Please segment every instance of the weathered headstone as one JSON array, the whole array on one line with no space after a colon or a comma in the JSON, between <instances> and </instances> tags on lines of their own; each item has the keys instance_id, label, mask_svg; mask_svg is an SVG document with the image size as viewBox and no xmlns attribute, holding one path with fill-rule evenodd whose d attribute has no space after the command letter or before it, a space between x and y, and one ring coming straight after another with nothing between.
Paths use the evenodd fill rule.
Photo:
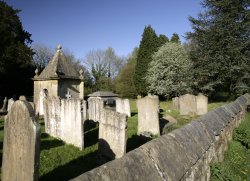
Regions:
<instances>
[{"instance_id":1,"label":"weathered headstone","mask_svg":"<svg viewBox=\"0 0 250 181\"><path fill-rule=\"evenodd\" d=\"M101 111L101 118L99 124L99 150L100 154L107 157L112 159L121 157L126 153L126 149L127 133L126 134L127 126L127 115L113 111L114 110L103 109L103 111Z\"/></svg>"},{"instance_id":2,"label":"weathered headstone","mask_svg":"<svg viewBox=\"0 0 250 181\"><path fill-rule=\"evenodd\" d=\"M46 92L44 89L39 92L38 103L36 105L36 114L38 114L38 112L40 116L43 116L44 114L44 107L43 103L44 105L44 100L46 96Z\"/></svg>"},{"instance_id":3,"label":"weathered headstone","mask_svg":"<svg viewBox=\"0 0 250 181\"><path fill-rule=\"evenodd\" d=\"M199 93L196 97L197 111L197 115L203 115L207 113L208 111L208 97L204 96L203 94Z\"/></svg>"},{"instance_id":4,"label":"weathered headstone","mask_svg":"<svg viewBox=\"0 0 250 181\"><path fill-rule=\"evenodd\" d=\"M9 112L14 102L15 102L13 98L12 98L8 100L8 106L7 111Z\"/></svg>"},{"instance_id":5,"label":"weathered headstone","mask_svg":"<svg viewBox=\"0 0 250 181\"><path fill-rule=\"evenodd\" d=\"M84 147L84 129L83 124L86 119L86 101L78 99L60 99L59 97L51 96L53 97L47 96L44 100L44 112L45 128L45 132L52 136L60 139L68 143L80 148L82 150Z\"/></svg>"},{"instance_id":6,"label":"weathered headstone","mask_svg":"<svg viewBox=\"0 0 250 181\"><path fill-rule=\"evenodd\" d=\"M179 110L179 97L176 97L172 98L172 105L173 109Z\"/></svg>"},{"instance_id":7,"label":"weathered headstone","mask_svg":"<svg viewBox=\"0 0 250 181\"><path fill-rule=\"evenodd\" d=\"M19 96L19 100L26 101L27 99L24 95L20 95L22 96Z\"/></svg>"},{"instance_id":8,"label":"weathered headstone","mask_svg":"<svg viewBox=\"0 0 250 181\"><path fill-rule=\"evenodd\" d=\"M194 95L188 94L186 94L179 97L179 105L180 115L195 115L196 113L197 108L196 103L196 97Z\"/></svg>"},{"instance_id":9,"label":"weathered headstone","mask_svg":"<svg viewBox=\"0 0 250 181\"><path fill-rule=\"evenodd\" d=\"M144 133L148 133L149 132L153 135L160 135L159 118L159 100L158 96L155 96L149 95L136 101L138 110L138 130L137 134L140 135L144 135Z\"/></svg>"},{"instance_id":10,"label":"weathered headstone","mask_svg":"<svg viewBox=\"0 0 250 181\"><path fill-rule=\"evenodd\" d=\"M8 100L6 96L4 99L2 108L0 110L2 112L6 112L7 110Z\"/></svg>"},{"instance_id":11,"label":"weathered headstone","mask_svg":"<svg viewBox=\"0 0 250 181\"><path fill-rule=\"evenodd\" d=\"M54 137L58 137L60 138L62 134L61 125L61 102L59 97L51 96L46 96L44 100L44 116L45 128L45 132Z\"/></svg>"},{"instance_id":12,"label":"weathered headstone","mask_svg":"<svg viewBox=\"0 0 250 181\"><path fill-rule=\"evenodd\" d=\"M28 102L19 100L14 103L7 116L4 127L4 135L2 169L2 181L34 181L38 180L39 166L40 140L40 126L35 119L35 114L33 110Z\"/></svg>"},{"instance_id":13,"label":"weathered headstone","mask_svg":"<svg viewBox=\"0 0 250 181\"><path fill-rule=\"evenodd\" d=\"M62 135L61 139L68 143L72 144L81 149L85 148L84 147L84 134L83 121L87 118L83 119L82 118L81 108L85 110L86 110L86 103L84 100L82 104L80 99L62 99L61 102L61 121L62 131Z\"/></svg>"},{"instance_id":14,"label":"weathered headstone","mask_svg":"<svg viewBox=\"0 0 250 181\"><path fill-rule=\"evenodd\" d=\"M100 120L101 112L104 108L104 104L103 100L99 97L91 97L87 100L88 102L88 118L89 120L93 120L95 122L99 122Z\"/></svg>"},{"instance_id":15,"label":"weathered headstone","mask_svg":"<svg viewBox=\"0 0 250 181\"><path fill-rule=\"evenodd\" d=\"M116 101L116 112L123 113L127 115L128 117L132 117L131 116L130 104L129 99L125 99L117 98Z\"/></svg>"}]
</instances>

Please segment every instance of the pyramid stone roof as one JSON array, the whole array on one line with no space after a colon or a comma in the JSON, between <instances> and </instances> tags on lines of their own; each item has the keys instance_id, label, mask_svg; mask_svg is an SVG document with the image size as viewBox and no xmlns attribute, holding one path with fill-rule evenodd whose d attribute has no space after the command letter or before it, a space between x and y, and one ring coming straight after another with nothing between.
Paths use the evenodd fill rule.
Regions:
<instances>
[{"instance_id":1,"label":"pyramid stone roof","mask_svg":"<svg viewBox=\"0 0 250 181\"><path fill-rule=\"evenodd\" d=\"M36 80L40 80L59 79L80 79L80 75L69 60L68 61L66 57L63 53L61 49L62 49L62 46L60 45L59 44L56 52L52 59L44 69L41 73L41 74L35 77L34 79Z\"/></svg>"},{"instance_id":2,"label":"pyramid stone roof","mask_svg":"<svg viewBox=\"0 0 250 181\"><path fill-rule=\"evenodd\" d=\"M118 95L113 93L114 92L102 91L98 91L93 93L92 93L87 96L92 97L118 97Z\"/></svg>"}]
</instances>

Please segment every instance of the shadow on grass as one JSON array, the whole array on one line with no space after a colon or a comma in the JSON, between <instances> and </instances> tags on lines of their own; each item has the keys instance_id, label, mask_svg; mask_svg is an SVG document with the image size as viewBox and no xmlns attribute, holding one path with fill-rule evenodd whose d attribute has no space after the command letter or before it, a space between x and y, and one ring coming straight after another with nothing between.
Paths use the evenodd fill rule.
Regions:
<instances>
[{"instance_id":1,"label":"shadow on grass","mask_svg":"<svg viewBox=\"0 0 250 181\"><path fill-rule=\"evenodd\" d=\"M143 136L133 135L132 137L127 140L127 149L126 151L128 152L135 149L149 141L153 139L148 137Z\"/></svg>"},{"instance_id":2,"label":"shadow on grass","mask_svg":"<svg viewBox=\"0 0 250 181\"><path fill-rule=\"evenodd\" d=\"M52 140L41 140L41 148L39 149L44 150L46 150L57 147L64 145L64 142L60 140L54 139Z\"/></svg>"},{"instance_id":3,"label":"shadow on grass","mask_svg":"<svg viewBox=\"0 0 250 181\"><path fill-rule=\"evenodd\" d=\"M138 114L137 112L131 112L131 117L132 117Z\"/></svg>"},{"instance_id":4,"label":"shadow on grass","mask_svg":"<svg viewBox=\"0 0 250 181\"><path fill-rule=\"evenodd\" d=\"M45 126L45 124L43 120L41 121L39 121L40 126Z\"/></svg>"},{"instance_id":5,"label":"shadow on grass","mask_svg":"<svg viewBox=\"0 0 250 181\"><path fill-rule=\"evenodd\" d=\"M49 138L50 137L49 134L45 133L41 133L41 139Z\"/></svg>"},{"instance_id":6,"label":"shadow on grass","mask_svg":"<svg viewBox=\"0 0 250 181\"><path fill-rule=\"evenodd\" d=\"M96 152L93 152L84 156L81 156L74 160L62 166L56 168L52 171L45 175L38 179L41 181L65 181L76 177L100 165L97 161L98 159L98 151L94 151Z\"/></svg>"},{"instance_id":7,"label":"shadow on grass","mask_svg":"<svg viewBox=\"0 0 250 181\"><path fill-rule=\"evenodd\" d=\"M167 119L161 118L159 120L160 131L161 135L164 133L164 129L166 129L166 126L169 125L169 121Z\"/></svg>"},{"instance_id":8,"label":"shadow on grass","mask_svg":"<svg viewBox=\"0 0 250 181\"><path fill-rule=\"evenodd\" d=\"M98 123L93 121L87 120L86 122L85 120L84 127L84 143L85 147L88 147L93 145L97 143L98 141L98 136L99 128Z\"/></svg>"}]
</instances>

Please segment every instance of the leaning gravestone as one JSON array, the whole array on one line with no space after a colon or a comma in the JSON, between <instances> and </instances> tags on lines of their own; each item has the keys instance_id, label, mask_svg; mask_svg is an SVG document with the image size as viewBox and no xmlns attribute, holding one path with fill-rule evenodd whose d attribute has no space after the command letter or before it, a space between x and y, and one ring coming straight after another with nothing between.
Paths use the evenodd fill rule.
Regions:
<instances>
[{"instance_id":1,"label":"leaning gravestone","mask_svg":"<svg viewBox=\"0 0 250 181\"><path fill-rule=\"evenodd\" d=\"M11 108L14 102L15 102L13 98L12 98L8 100L8 106L7 111L10 111Z\"/></svg>"},{"instance_id":2,"label":"leaning gravestone","mask_svg":"<svg viewBox=\"0 0 250 181\"><path fill-rule=\"evenodd\" d=\"M150 133L153 135L160 135L159 116L159 100L158 96L155 96L149 95L145 97L140 99L137 99L136 104L137 102L138 114L138 130L137 134L140 135L145 135L145 133Z\"/></svg>"},{"instance_id":3,"label":"leaning gravestone","mask_svg":"<svg viewBox=\"0 0 250 181\"><path fill-rule=\"evenodd\" d=\"M101 113L101 118L99 124L99 153L103 156L113 159L122 157L126 152L126 147L127 135L126 131L127 129L127 115L113 111L113 110L104 109Z\"/></svg>"},{"instance_id":4,"label":"leaning gravestone","mask_svg":"<svg viewBox=\"0 0 250 181\"><path fill-rule=\"evenodd\" d=\"M99 97L91 97L87 100L88 102L88 118L89 120L93 120L95 122L99 122L100 120L101 112L104 108L104 104L103 100Z\"/></svg>"},{"instance_id":5,"label":"leaning gravestone","mask_svg":"<svg viewBox=\"0 0 250 181\"><path fill-rule=\"evenodd\" d=\"M24 95L20 95L22 96L19 96L19 100L26 101L27 99Z\"/></svg>"},{"instance_id":6,"label":"leaning gravestone","mask_svg":"<svg viewBox=\"0 0 250 181\"><path fill-rule=\"evenodd\" d=\"M127 115L129 117L131 117L131 113L129 99L125 99L117 98L116 101L116 112L123 113Z\"/></svg>"},{"instance_id":7,"label":"leaning gravestone","mask_svg":"<svg viewBox=\"0 0 250 181\"><path fill-rule=\"evenodd\" d=\"M38 180L39 163L40 141L40 127L39 123L35 119L35 115L34 111L31 106L27 101L22 101L18 100L13 104L11 109L6 118L4 126L4 139L3 148L2 171L2 181L34 181Z\"/></svg>"},{"instance_id":8,"label":"leaning gravestone","mask_svg":"<svg viewBox=\"0 0 250 181\"><path fill-rule=\"evenodd\" d=\"M208 97L204 96L203 94L199 93L196 97L197 111L197 115L203 115L207 113L208 111Z\"/></svg>"},{"instance_id":9,"label":"leaning gravestone","mask_svg":"<svg viewBox=\"0 0 250 181\"><path fill-rule=\"evenodd\" d=\"M180 115L195 115L196 113L196 96L190 94L186 94L184 95L183 95L179 97L179 101Z\"/></svg>"}]
</instances>

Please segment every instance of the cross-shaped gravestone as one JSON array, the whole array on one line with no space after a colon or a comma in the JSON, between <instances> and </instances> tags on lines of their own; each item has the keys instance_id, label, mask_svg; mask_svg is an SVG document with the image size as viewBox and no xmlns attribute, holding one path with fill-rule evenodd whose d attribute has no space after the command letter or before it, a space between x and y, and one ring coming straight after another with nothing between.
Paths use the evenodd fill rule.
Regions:
<instances>
[{"instance_id":1,"label":"cross-shaped gravestone","mask_svg":"<svg viewBox=\"0 0 250 181\"><path fill-rule=\"evenodd\" d=\"M69 89L66 95L65 95L67 99L70 99L72 96L69 91Z\"/></svg>"}]
</instances>

